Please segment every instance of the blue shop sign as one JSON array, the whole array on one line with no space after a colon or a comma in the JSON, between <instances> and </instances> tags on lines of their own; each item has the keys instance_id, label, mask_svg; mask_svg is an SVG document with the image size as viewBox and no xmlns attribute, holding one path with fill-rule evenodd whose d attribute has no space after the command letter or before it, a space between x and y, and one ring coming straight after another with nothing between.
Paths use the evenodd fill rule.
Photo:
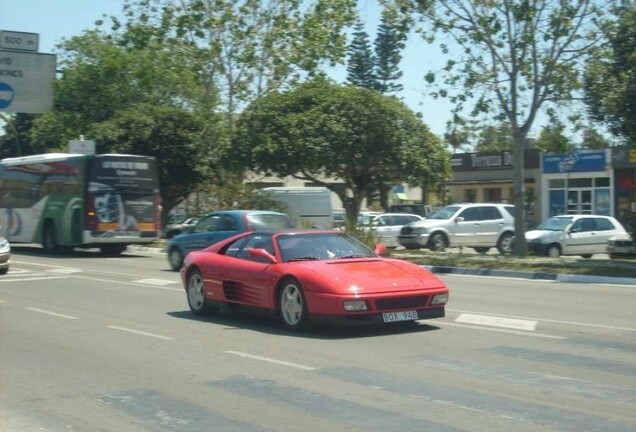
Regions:
<instances>
[{"instance_id":1,"label":"blue shop sign","mask_svg":"<svg viewBox=\"0 0 636 432\"><path fill-rule=\"evenodd\" d=\"M573 152L568 154L558 155L544 155L543 160L543 173L547 174L552 173L592 172L605 171L607 164L605 151L598 151L596 152Z\"/></svg>"}]
</instances>

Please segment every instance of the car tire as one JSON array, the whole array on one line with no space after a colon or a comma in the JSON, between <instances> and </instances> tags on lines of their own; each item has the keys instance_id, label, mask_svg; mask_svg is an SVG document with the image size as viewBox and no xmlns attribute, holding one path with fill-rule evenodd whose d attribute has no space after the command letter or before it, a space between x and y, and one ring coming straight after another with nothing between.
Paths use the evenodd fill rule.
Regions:
<instances>
[{"instance_id":1,"label":"car tire","mask_svg":"<svg viewBox=\"0 0 636 432\"><path fill-rule=\"evenodd\" d=\"M301 331L306 330L309 326L309 315L305 297L301 286L296 280L290 279L286 279L281 286L278 297L278 309L280 318L283 325L286 329L293 331Z\"/></svg>"},{"instance_id":2,"label":"car tire","mask_svg":"<svg viewBox=\"0 0 636 432\"><path fill-rule=\"evenodd\" d=\"M490 249L489 247L474 247L475 252L482 254L486 254Z\"/></svg>"},{"instance_id":3,"label":"car tire","mask_svg":"<svg viewBox=\"0 0 636 432\"><path fill-rule=\"evenodd\" d=\"M184 257L182 253L178 248L174 247L168 251L168 259L171 267L173 271L179 271L183 265L183 261Z\"/></svg>"},{"instance_id":4,"label":"car tire","mask_svg":"<svg viewBox=\"0 0 636 432\"><path fill-rule=\"evenodd\" d=\"M45 252L49 254L57 254L59 251L55 229L53 222L49 220L50 221L45 222L42 235L42 246Z\"/></svg>"},{"instance_id":5,"label":"car tire","mask_svg":"<svg viewBox=\"0 0 636 432\"><path fill-rule=\"evenodd\" d=\"M546 249L546 256L553 258L557 258L561 256L561 249L559 245L557 244L550 244Z\"/></svg>"},{"instance_id":6,"label":"car tire","mask_svg":"<svg viewBox=\"0 0 636 432\"><path fill-rule=\"evenodd\" d=\"M430 237L428 245L430 250L439 252L443 252L448 246L448 242L444 234L437 232L439 233L435 233Z\"/></svg>"},{"instance_id":7,"label":"car tire","mask_svg":"<svg viewBox=\"0 0 636 432\"><path fill-rule=\"evenodd\" d=\"M497 247L499 254L509 254L513 252L514 241L514 237L512 233L508 232L502 234L498 242Z\"/></svg>"},{"instance_id":8,"label":"car tire","mask_svg":"<svg viewBox=\"0 0 636 432\"><path fill-rule=\"evenodd\" d=\"M192 313L199 316L216 314L219 310L219 307L211 305L205 296L204 283L199 269L195 268L190 270L187 276L187 298L189 307Z\"/></svg>"},{"instance_id":9,"label":"car tire","mask_svg":"<svg viewBox=\"0 0 636 432\"><path fill-rule=\"evenodd\" d=\"M592 254L582 254L581 257L587 259L591 258L594 255Z\"/></svg>"}]
</instances>

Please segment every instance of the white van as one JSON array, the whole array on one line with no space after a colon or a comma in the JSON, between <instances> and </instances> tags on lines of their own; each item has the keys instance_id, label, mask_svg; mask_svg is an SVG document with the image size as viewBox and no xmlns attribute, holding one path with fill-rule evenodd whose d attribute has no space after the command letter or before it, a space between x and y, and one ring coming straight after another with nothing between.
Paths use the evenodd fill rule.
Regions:
<instances>
[{"instance_id":1,"label":"white van","mask_svg":"<svg viewBox=\"0 0 636 432\"><path fill-rule=\"evenodd\" d=\"M273 198L286 205L289 209L289 214L293 221L298 227L303 228L333 229L333 210L331 200L331 191L325 187L269 187L262 190L273 194Z\"/></svg>"}]
</instances>

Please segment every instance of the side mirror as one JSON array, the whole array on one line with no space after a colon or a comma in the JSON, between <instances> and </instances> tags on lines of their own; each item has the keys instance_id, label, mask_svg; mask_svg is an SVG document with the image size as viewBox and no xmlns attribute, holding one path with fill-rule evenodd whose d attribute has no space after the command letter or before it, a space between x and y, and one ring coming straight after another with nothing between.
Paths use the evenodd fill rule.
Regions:
<instances>
[{"instance_id":1,"label":"side mirror","mask_svg":"<svg viewBox=\"0 0 636 432\"><path fill-rule=\"evenodd\" d=\"M464 217L458 217L455 219L455 223L463 222L464 221Z\"/></svg>"},{"instance_id":2,"label":"side mirror","mask_svg":"<svg viewBox=\"0 0 636 432\"><path fill-rule=\"evenodd\" d=\"M263 258L270 262L272 264L278 263L277 262L276 258L264 249L258 248L250 248L248 249L249 255L250 257L257 258Z\"/></svg>"},{"instance_id":3,"label":"side mirror","mask_svg":"<svg viewBox=\"0 0 636 432\"><path fill-rule=\"evenodd\" d=\"M381 255L386 251L386 247L384 244L380 243L375 245L374 251L377 255Z\"/></svg>"}]
</instances>

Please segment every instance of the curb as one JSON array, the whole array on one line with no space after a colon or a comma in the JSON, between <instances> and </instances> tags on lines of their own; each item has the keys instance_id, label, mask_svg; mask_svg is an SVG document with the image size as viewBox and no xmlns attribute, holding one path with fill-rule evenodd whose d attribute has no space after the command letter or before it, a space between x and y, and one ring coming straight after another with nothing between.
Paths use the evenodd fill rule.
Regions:
<instances>
[{"instance_id":1,"label":"curb","mask_svg":"<svg viewBox=\"0 0 636 432\"><path fill-rule=\"evenodd\" d=\"M555 281L573 283L584 283L632 285L636 286L636 278L594 276L570 274L561 274L538 272L526 272L502 270L457 268L444 266L425 266L423 267L435 274L458 274L480 276L504 277L537 280Z\"/></svg>"}]
</instances>

